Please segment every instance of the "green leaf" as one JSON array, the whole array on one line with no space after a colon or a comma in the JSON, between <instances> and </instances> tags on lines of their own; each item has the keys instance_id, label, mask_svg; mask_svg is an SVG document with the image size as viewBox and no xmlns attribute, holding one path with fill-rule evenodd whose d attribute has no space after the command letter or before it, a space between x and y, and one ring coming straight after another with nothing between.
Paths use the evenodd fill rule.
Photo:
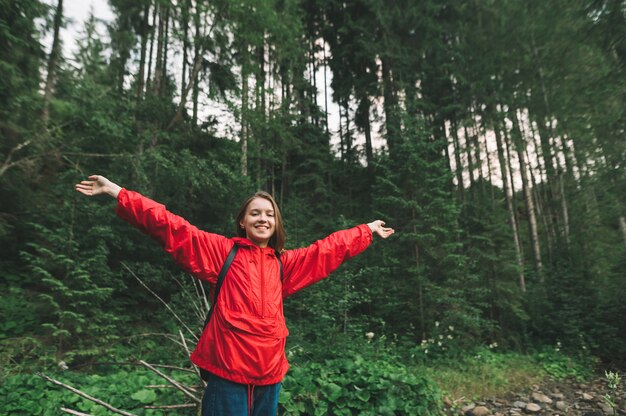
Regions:
<instances>
[{"instance_id":1,"label":"green leaf","mask_svg":"<svg viewBox=\"0 0 626 416\"><path fill-rule=\"evenodd\" d=\"M342 394L342 388L338 385L336 383L330 382L332 383L325 384L322 388L325 397L331 402L335 402Z\"/></svg>"},{"instance_id":2,"label":"green leaf","mask_svg":"<svg viewBox=\"0 0 626 416\"><path fill-rule=\"evenodd\" d=\"M139 401L144 404L148 404L154 402L156 399L156 393L152 390L143 389L131 395L131 397L135 400Z\"/></svg>"}]
</instances>

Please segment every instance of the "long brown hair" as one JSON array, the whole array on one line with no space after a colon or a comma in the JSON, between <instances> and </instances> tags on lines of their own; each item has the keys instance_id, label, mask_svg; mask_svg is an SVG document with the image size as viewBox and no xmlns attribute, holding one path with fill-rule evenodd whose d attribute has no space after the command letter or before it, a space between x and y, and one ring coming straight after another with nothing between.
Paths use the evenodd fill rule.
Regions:
<instances>
[{"instance_id":1,"label":"long brown hair","mask_svg":"<svg viewBox=\"0 0 626 416\"><path fill-rule=\"evenodd\" d=\"M247 237L245 229L241 228L240 225L244 218L249 204L256 198L262 198L268 200L272 205L274 212L275 226L275 230L268 243L269 246L271 247L279 254L284 250L285 242L285 232L282 217L278 206L272 196L268 193L260 190L248 198L241 207L236 218L237 237Z\"/></svg>"}]
</instances>

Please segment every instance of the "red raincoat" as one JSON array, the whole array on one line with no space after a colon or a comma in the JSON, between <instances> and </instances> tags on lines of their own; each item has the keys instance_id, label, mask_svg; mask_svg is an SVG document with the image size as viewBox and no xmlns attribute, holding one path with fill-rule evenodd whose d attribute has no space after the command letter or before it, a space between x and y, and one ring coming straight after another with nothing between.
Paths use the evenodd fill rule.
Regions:
<instances>
[{"instance_id":1,"label":"red raincoat","mask_svg":"<svg viewBox=\"0 0 626 416\"><path fill-rule=\"evenodd\" d=\"M336 232L308 247L285 251L280 255L283 266L283 281L281 286L279 264L272 247L260 248L246 238L230 238L202 231L181 218L166 210L165 206L134 192L122 189L118 197L117 215L137 228L158 240L179 265L192 275L213 285L229 252L235 243L239 246L238 252L225 278L210 323L204 331L191 357L192 362L218 376L242 384L267 385L281 382L289 367L284 350L288 332L283 312L283 298L326 277L346 260L364 251L372 241L372 232L365 224L346 230Z\"/></svg>"}]
</instances>

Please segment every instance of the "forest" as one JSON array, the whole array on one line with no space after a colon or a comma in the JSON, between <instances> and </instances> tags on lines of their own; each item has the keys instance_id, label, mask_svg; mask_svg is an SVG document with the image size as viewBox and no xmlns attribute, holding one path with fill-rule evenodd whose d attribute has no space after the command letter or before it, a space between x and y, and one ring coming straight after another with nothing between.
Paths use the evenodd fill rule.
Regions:
<instances>
[{"instance_id":1,"label":"forest","mask_svg":"<svg viewBox=\"0 0 626 416\"><path fill-rule=\"evenodd\" d=\"M431 415L457 411L462 396L469 400L519 387L511 383L528 367L534 376L584 379L603 370L626 369L626 8L621 0L494 1L490 0L107 0L115 19L106 22L91 14L75 39L62 38L68 0L0 0L0 316L0 414L13 415L117 413L44 380L48 375L130 414L196 414L199 381L184 349L193 349L204 320L206 286L185 274L157 244L115 216L115 202L108 198L83 198L73 185L95 173L156 200L203 230L233 237L236 211L247 196L260 189L272 193L283 213L288 249L307 245L335 231L382 218L396 233L345 264L328 279L284 301L290 334L286 351L292 367L281 388L280 415ZM177 380L175 388L155 372L156 366Z\"/></svg>"}]
</instances>

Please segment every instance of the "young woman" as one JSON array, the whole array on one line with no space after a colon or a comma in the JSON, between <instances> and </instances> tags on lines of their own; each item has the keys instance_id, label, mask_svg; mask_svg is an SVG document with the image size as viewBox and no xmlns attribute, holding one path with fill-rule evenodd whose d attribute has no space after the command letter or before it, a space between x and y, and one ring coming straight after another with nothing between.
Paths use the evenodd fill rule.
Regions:
<instances>
[{"instance_id":1,"label":"young woman","mask_svg":"<svg viewBox=\"0 0 626 416\"><path fill-rule=\"evenodd\" d=\"M202 415L249 416L276 416L280 383L289 368L284 350L288 333L283 312L283 298L326 277L345 261L365 250L371 243L374 233L385 239L395 232L380 220L337 232L304 248L284 250L285 236L281 214L274 200L268 193L258 192L245 201L237 217L237 237L229 238L200 230L182 218L171 213L164 206L137 193L124 189L102 176L94 175L76 185L76 191L88 196L107 194L117 199L117 215L145 233L158 240L181 267L197 278L215 285L219 273L234 244L238 245L238 251L225 277L211 318L191 356L192 362L210 374L202 402Z\"/></svg>"}]
</instances>

